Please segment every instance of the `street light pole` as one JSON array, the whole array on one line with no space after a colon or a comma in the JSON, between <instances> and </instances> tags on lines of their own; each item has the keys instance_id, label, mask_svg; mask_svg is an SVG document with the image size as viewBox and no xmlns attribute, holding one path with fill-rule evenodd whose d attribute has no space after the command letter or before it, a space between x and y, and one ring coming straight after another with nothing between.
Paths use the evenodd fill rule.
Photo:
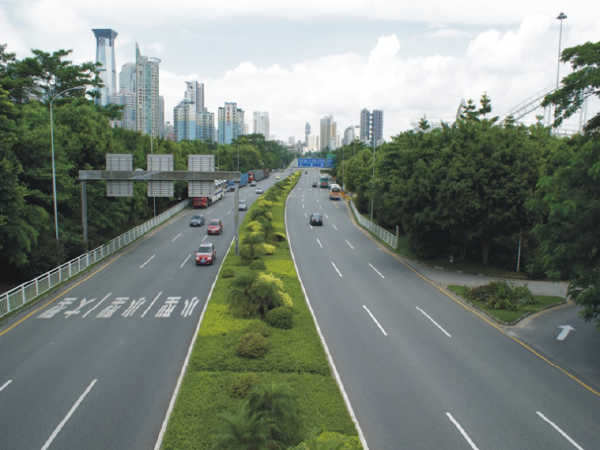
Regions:
<instances>
[{"instance_id":1,"label":"street light pole","mask_svg":"<svg viewBox=\"0 0 600 450\"><path fill-rule=\"evenodd\" d=\"M51 139L52 161L53 192L54 220L55 218L55 229L56 241L59 242L59 231L57 215L57 204L56 183L55 160L54 144L53 135L53 114L52 109L53 101L60 96L65 93L69 91L75 90L86 89L85 86L77 86L79 87L70 88L63 91L58 94L51 100L50 105L51 132Z\"/></svg>"},{"instance_id":2,"label":"street light pole","mask_svg":"<svg viewBox=\"0 0 600 450\"><path fill-rule=\"evenodd\" d=\"M560 21L559 43L558 52L557 74L556 85L556 90L558 90L559 86L559 73L560 69L561 51L562 29L562 21L568 17L562 12L555 18ZM556 106L555 108L554 114L556 117Z\"/></svg>"},{"instance_id":3,"label":"street light pole","mask_svg":"<svg viewBox=\"0 0 600 450\"><path fill-rule=\"evenodd\" d=\"M374 193L374 180L375 170L374 172L375 166L375 150L376 146L375 137L373 134L373 171L372 190L371 209L371 223L373 220L373 213Z\"/></svg>"}]
</instances>

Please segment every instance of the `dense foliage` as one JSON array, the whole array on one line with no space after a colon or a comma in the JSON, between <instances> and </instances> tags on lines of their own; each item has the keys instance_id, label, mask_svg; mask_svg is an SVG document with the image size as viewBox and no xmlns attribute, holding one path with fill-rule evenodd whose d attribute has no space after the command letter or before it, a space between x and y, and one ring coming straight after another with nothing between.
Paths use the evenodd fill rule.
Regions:
<instances>
[{"instance_id":1,"label":"dense foliage","mask_svg":"<svg viewBox=\"0 0 600 450\"><path fill-rule=\"evenodd\" d=\"M243 136L229 146L195 141L174 142L155 138L152 144L149 137L136 132L110 127L110 120L119 117L121 111L115 105L104 108L94 105L95 89L101 84L96 65L90 62L77 65L67 59L71 52L62 50L49 54L35 49L32 57L19 60L6 50L6 45L0 46L0 203L0 284L7 287L31 279L84 252L85 248L82 236L80 187L78 181L79 170L104 169L106 153L128 153L133 155L134 168L145 168L149 152L174 155L175 170L187 170L188 154L213 154L221 170L238 170L245 172L256 167L281 168L289 155L278 143L265 140L262 135ZM146 186L142 183L134 183L134 196L130 198L107 198L105 182L87 183L88 217L88 235L90 248L94 248L153 216L154 202L146 196ZM57 243L54 221L50 107L52 102L59 240ZM173 202L187 196L187 183L178 181L175 185L175 198L156 198L156 205L159 212L171 206ZM65 93L57 98L57 94L75 87L86 87Z\"/></svg>"}]
</instances>

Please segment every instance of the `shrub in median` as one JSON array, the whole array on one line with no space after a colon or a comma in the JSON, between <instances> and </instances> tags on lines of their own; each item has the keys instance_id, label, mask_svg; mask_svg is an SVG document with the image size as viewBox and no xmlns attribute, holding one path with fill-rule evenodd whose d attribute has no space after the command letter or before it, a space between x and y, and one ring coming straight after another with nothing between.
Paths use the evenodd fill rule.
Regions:
<instances>
[{"instance_id":1,"label":"shrub in median","mask_svg":"<svg viewBox=\"0 0 600 450\"><path fill-rule=\"evenodd\" d=\"M252 388L260 383L260 378L256 374L252 373L245 373L236 375L231 384L229 388L229 395L233 398L245 398L248 394Z\"/></svg>"},{"instance_id":2,"label":"shrub in median","mask_svg":"<svg viewBox=\"0 0 600 450\"><path fill-rule=\"evenodd\" d=\"M260 260L255 260L251 262L250 266L249 266L251 270L266 270L266 266L264 261Z\"/></svg>"},{"instance_id":3,"label":"shrub in median","mask_svg":"<svg viewBox=\"0 0 600 450\"><path fill-rule=\"evenodd\" d=\"M514 288L507 283L503 282L492 282L486 285L470 289L470 296L474 301L483 303L487 306L493 309L503 309L512 311L538 303L538 302L527 286L519 286Z\"/></svg>"},{"instance_id":4,"label":"shrub in median","mask_svg":"<svg viewBox=\"0 0 600 450\"><path fill-rule=\"evenodd\" d=\"M224 268L221 272L221 276L224 278L231 278L235 277L235 272L233 268L229 267L228 268Z\"/></svg>"},{"instance_id":5,"label":"shrub in median","mask_svg":"<svg viewBox=\"0 0 600 450\"><path fill-rule=\"evenodd\" d=\"M279 306L283 306L292 307L292 302L291 297L283 291L283 282L271 274L261 273L255 274L251 272L240 272L231 283L228 297L231 310L240 317L251 317L257 313L260 313L261 318L265 318L268 311Z\"/></svg>"},{"instance_id":6,"label":"shrub in median","mask_svg":"<svg viewBox=\"0 0 600 450\"><path fill-rule=\"evenodd\" d=\"M240 339L238 345L237 351L237 355L242 357L251 359L263 357L267 351L267 343L265 337L260 334L256 333L245 333Z\"/></svg>"},{"instance_id":7,"label":"shrub in median","mask_svg":"<svg viewBox=\"0 0 600 450\"><path fill-rule=\"evenodd\" d=\"M265 337L269 337L269 333L267 325L264 322L256 320L251 322L250 322L246 328L246 333L251 332L260 334Z\"/></svg>"},{"instance_id":8,"label":"shrub in median","mask_svg":"<svg viewBox=\"0 0 600 450\"><path fill-rule=\"evenodd\" d=\"M268 324L275 328L284 329L291 329L293 325L293 314L291 309L287 307L283 306L272 309L268 312L265 319Z\"/></svg>"}]
</instances>

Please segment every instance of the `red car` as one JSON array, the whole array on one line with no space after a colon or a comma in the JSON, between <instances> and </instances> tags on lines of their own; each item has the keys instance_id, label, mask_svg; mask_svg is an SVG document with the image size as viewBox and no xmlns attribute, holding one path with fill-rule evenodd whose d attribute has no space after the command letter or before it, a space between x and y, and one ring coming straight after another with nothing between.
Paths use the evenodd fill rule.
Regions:
<instances>
[{"instance_id":1,"label":"red car","mask_svg":"<svg viewBox=\"0 0 600 450\"><path fill-rule=\"evenodd\" d=\"M207 233L210 234L221 234L223 231L223 224L221 220L217 219L211 219L208 225L207 229Z\"/></svg>"},{"instance_id":2,"label":"red car","mask_svg":"<svg viewBox=\"0 0 600 450\"><path fill-rule=\"evenodd\" d=\"M211 266L216 258L216 250L213 244L206 242L200 245L195 255L196 265L210 264Z\"/></svg>"}]
</instances>

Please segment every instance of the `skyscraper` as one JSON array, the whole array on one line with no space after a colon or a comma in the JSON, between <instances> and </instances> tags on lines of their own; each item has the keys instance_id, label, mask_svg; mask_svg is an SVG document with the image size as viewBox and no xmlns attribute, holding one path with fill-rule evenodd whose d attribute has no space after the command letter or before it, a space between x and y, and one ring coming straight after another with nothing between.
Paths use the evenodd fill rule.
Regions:
<instances>
[{"instance_id":1,"label":"skyscraper","mask_svg":"<svg viewBox=\"0 0 600 450\"><path fill-rule=\"evenodd\" d=\"M373 110L372 114L366 109L362 109L360 116L360 140L371 145L378 145L383 142L383 110Z\"/></svg>"},{"instance_id":2,"label":"skyscraper","mask_svg":"<svg viewBox=\"0 0 600 450\"><path fill-rule=\"evenodd\" d=\"M307 146L309 145L309 136L311 132L311 127L309 123L307 122L306 121L305 128L305 138L304 145Z\"/></svg>"},{"instance_id":3,"label":"skyscraper","mask_svg":"<svg viewBox=\"0 0 600 450\"><path fill-rule=\"evenodd\" d=\"M149 134L154 137L159 135L159 69L160 59L141 55L139 48L136 42L136 87L137 121L137 130L145 134Z\"/></svg>"},{"instance_id":4,"label":"skyscraper","mask_svg":"<svg viewBox=\"0 0 600 450\"><path fill-rule=\"evenodd\" d=\"M334 150L336 148L337 126L336 122L333 119L333 115L329 115L331 116L326 116L320 120L320 150L326 149L330 150Z\"/></svg>"},{"instance_id":5,"label":"skyscraper","mask_svg":"<svg viewBox=\"0 0 600 450\"><path fill-rule=\"evenodd\" d=\"M268 112L255 111L253 114L253 134L261 134L264 136L265 140L269 140L270 126Z\"/></svg>"},{"instance_id":6,"label":"skyscraper","mask_svg":"<svg viewBox=\"0 0 600 450\"><path fill-rule=\"evenodd\" d=\"M97 42L96 57L96 62L100 62L99 73L100 77L104 86L97 89L100 93L100 97L96 99L96 103L105 106L110 102L110 95L118 92L116 80L116 68L114 42L118 33L111 29L92 29L96 37Z\"/></svg>"},{"instance_id":7,"label":"skyscraper","mask_svg":"<svg viewBox=\"0 0 600 450\"><path fill-rule=\"evenodd\" d=\"M119 88L124 89L128 92L135 93L135 70L136 64L131 62L125 64L121 67L121 71L119 75Z\"/></svg>"},{"instance_id":8,"label":"skyscraper","mask_svg":"<svg viewBox=\"0 0 600 450\"><path fill-rule=\"evenodd\" d=\"M119 92L111 94L109 98L110 103L123 106L122 119L115 121L115 126L124 128L130 130L136 130L136 98L135 93L122 89Z\"/></svg>"},{"instance_id":9,"label":"skyscraper","mask_svg":"<svg viewBox=\"0 0 600 450\"><path fill-rule=\"evenodd\" d=\"M218 142L224 144L229 144L240 136L244 134L244 112L242 109L238 108L236 103L226 102L224 107L219 107L218 114Z\"/></svg>"},{"instance_id":10,"label":"skyscraper","mask_svg":"<svg viewBox=\"0 0 600 450\"><path fill-rule=\"evenodd\" d=\"M174 109L174 133L178 142L185 140L197 140L196 104L184 98Z\"/></svg>"},{"instance_id":11,"label":"skyscraper","mask_svg":"<svg viewBox=\"0 0 600 450\"><path fill-rule=\"evenodd\" d=\"M186 86L185 99L191 103L195 104L195 112L204 112L204 84L196 81L186 81Z\"/></svg>"},{"instance_id":12,"label":"skyscraper","mask_svg":"<svg viewBox=\"0 0 600 450\"><path fill-rule=\"evenodd\" d=\"M212 142L215 140L214 133L214 113L204 111L202 112L198 112L196 117L197 131L196 135L198 140L199 139L206 142Z\"/></svg>"}]
</instances>

